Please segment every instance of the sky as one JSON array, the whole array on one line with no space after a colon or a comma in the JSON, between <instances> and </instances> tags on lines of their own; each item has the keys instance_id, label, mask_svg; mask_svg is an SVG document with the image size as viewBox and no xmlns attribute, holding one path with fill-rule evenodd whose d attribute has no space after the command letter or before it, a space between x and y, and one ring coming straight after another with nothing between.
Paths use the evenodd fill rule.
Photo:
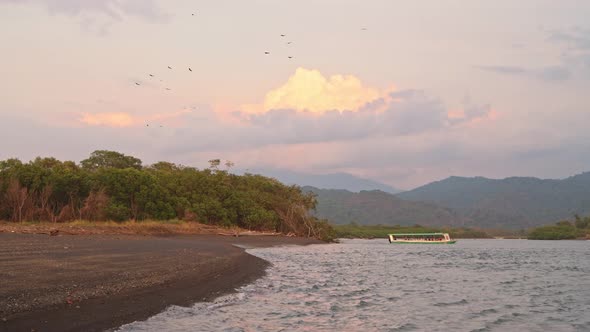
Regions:
<instances>
[{"instance_id":1,"label":"sky","mask_svg":"<svg viewBox=\"0 0 590 332\"><path fill-rule=\"evenodd\" d=\"M0 0L0 160L15 157L25 161L40 156L79 161L98 149L115 150L138 157L147 164L162 160L203 168L210 159L232 160L238 169L283 169L310 174L347 173L407 189L452 176L564 178L590 169L590 1L580 0L439 0L435 1L355 0L253 0L249 1L209 0Z\"/></svg>"}]
</instances>

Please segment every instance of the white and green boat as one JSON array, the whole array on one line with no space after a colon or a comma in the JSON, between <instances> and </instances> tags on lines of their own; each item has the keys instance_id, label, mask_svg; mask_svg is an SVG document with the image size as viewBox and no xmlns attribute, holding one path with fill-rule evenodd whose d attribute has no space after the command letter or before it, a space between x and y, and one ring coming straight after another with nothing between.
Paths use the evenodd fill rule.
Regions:
<instances>
[{"instance_id":1,"label":"white and green boat","mask_svg":"<svg viewBox=\"0 0 590 332\"><path fill-rule=\"evenodd\" d=\"M451 239L448 233L397 233L395 234L388 234L388 238L390 243L395 244L453 244L457 241Z\"/></svg>"}]
</instances>

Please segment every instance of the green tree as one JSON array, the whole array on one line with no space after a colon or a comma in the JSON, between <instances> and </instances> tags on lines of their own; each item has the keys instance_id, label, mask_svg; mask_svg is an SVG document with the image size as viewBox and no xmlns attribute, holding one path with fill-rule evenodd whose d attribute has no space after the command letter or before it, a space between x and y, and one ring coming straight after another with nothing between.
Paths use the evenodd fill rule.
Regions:
<instances>
[{"instance_id":1,"label":"green tree","mask_svg":"<svg viewBox=\"0 0 590 332\"><path fill-rule=\"evenodd\" d=\"M219 159L212 159L208 161L210 165L209 169L210 168L212 170L218 170L219 166L221 162L221 160Z\"/></svg>"},{"instance_id":2,"label":"green tree","mask_svg":"<svg viewBox=\"0 0 590 332\"><path fill-rule=\"evenodd\" d=\"M78 165L71 161L61 161L54 158L37 158L25 164L16 159L0 160L0 219L18 221L41 221L64 222L79 219L94 221L109 220L119 221L155 219L159 220L182 219L222 226L237 226L253 230L276 231L320 238L329 238L333 236L329 224L310 215L317 203L315 194L305 193L298 186L286 186L275 179L249 174L239 176L219 169L221 161L217 158L210 161L211 168L202 170L166 162L159 162L143 169L139 159L113 151L97 150ZM234 163L227 161L225 165L229 170Z\"/></svg>"},{"instance_id":3,"label":"green tree","mask_svg":"<svg viewBox=\"0 0 590 332\"><path fill-rule=\"evenodd\" d=\"M568 225L562 224L560 225L549 226L539 227L534 229L528 234L528 239L537 240L552 240L575 239L578 234L575 227Z\"/></svg>"},{"instance_id":4,"label":"green tree","mask_svg":"<svg viewBox=\"0 0 590 332\"><path fill-rule=\"evenodd\" d=\"M575 227L579 229L584 229L589 227L590 225L590 216L588 217L583 218L576 214L575 217Z\"/></svg>"},{"instance_id":5,"label":"green tree","mask_svg":"<svg viewBox=\"0 0 590 332\"><path fill-rule=\"evenodd\" d=\"M94 170L102 168L112 168L123 169L127 168L142 169L142 163L140 159L130 156L128 156L118 152L105 150L98 150L91 153L90 157L86 159L81 161L81 164L84 169L90 170Z\"/></svg>"}]
</instances>

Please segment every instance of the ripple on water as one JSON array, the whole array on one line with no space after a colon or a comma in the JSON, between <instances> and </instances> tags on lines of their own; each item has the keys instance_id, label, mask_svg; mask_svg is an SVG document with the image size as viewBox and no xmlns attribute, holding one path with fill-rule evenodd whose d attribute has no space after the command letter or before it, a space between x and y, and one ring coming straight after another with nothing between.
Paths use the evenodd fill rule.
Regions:
<instances>
[{"instance_id":1,"label":"ripple on water","mask_svg":"<svg viewBox=\"0 0 590 332\"><path fill-rule=\"evenodd\" d=\"M498 313L499 312L495 309L491 308L489 309L484 309L475 313L472 313L470 317L475 318L489 315Z\"/></svg>"},{"instance_id":2,"label":"ripple on water","mask_svg":"<svg viewBox=\"0 0 590 332\"><path fill-rule=\"evenodd\" d=\"M460 299L462 300L451 302L443 302L435 303L434 306L443 307L449 306L464 305L468 303L469 302L465 299Z\"/></svg>"},{"instance_id":3,"label":"ripple on water","mask_svg":"<svg viewBox=\"0 0 590 332\"><path fill-rule=\"evenodd\" d=\"M470 331L538 330L543 331L590 331L590 281L586 271L590 271L590 262L587 258L588 246L581 241L543 242L508 240L461 240L456 245L447 247L423 246L391 246L385 241L345 240L341 244L300 247L252 249L248 252L273 263L265 277L240 289L239 293L220 298L211 303L199 303L189 308L174 307L143 322L138 322L121 327L121 331L236 331L436 331L459 330Z\"/></svg>"},{"instance_id":4,"label":"ripple on water","mask_svg":"<svg viewBox=\"0 0 590 332\"><path fill-rule=\"evenodd\" d=\"M407 331L415 331L418 329L417 326L411 323L407 323L397 327L393 327L388 330L392 332Z\"/></svg>"}]
</instances>

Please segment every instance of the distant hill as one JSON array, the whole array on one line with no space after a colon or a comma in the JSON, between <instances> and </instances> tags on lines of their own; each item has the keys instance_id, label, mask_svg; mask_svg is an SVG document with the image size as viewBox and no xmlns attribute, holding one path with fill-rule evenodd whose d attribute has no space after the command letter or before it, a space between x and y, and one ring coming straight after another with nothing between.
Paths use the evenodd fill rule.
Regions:
<instances>
[{"instance_id":1,"label":"distant hill","mask_svg":"<svg viewBox=\"0 0 590 332\"><path fill-rule=\"evenodd\" d=\"M398 194L398 197L406 200L428 202L453 209L477 226L484 227L513 228L526 228L555 222L561 219L570 218L575 214L584 215L590 214L590 171L561 180L546 180L529 177L514 177L498 180L479 177L472 178L460 177L452 177L420 187L416 189Z\"/></svg>"},{"instance_id":2,"label":"distant hill","mask_svg":"<svg viewBox=\"0 0 590 332\"><path fill-rule=\"evenodd\" d=\"M336 224L348 224L352 222L368 225L399 225L406 226L418 224L425 226L438 226L442 225L455 226L463 226L463 220L451 210L429 203L406 201L388 193L379 190L354 192L343 190L327 190L307 186L302 188L305 191L316 193L318 202L316 215L321 218L325 218Z\"/></svg>"},{"instance_id":3,"label":"distant hill","mask_svg":"<svg viewBox=\"0 0 590 332\"><path fill-rule=\"evenodd\" d=\"M347 190L353 192L359 192L363 190L380 190L389 193L398 193L402 191L391 186L375 181L357 177L346 173L339 173L325 174L321 175L300 173L286 170L272 169L257 169L255 170L248 170L249 173L259 174L274 178L286 184L295 184L301 186L310 186L325 189L338 189ZM236 173L242 174L246 171L236 171Z\"/></svg>"}]
</instances>

